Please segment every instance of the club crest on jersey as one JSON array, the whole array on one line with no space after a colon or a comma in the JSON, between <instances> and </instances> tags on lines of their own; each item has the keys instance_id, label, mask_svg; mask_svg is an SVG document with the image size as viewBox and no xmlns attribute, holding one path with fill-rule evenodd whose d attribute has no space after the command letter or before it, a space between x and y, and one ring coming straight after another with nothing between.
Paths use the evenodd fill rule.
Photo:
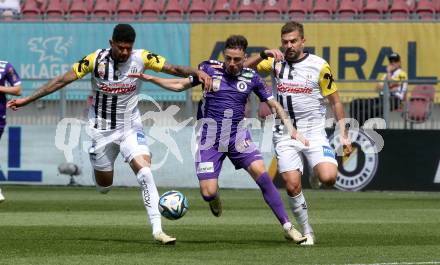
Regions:
<instances>
[{"instance_id":1,"label":"club crest on jersey","mask_svg":"<svg viewBox=\"0 0 440 265\"><path fill-rule=\"evenodd\" d=\"M281 70L281 63L277 62L275 65L275 71L277 76L278 76Z\"/></svg>"},{"instance_id":2,"label":"club crest on jersey","mask_svg":"<svg viewBox=\"0 0 440 265\"><path fill-rule=\"evenodd\" d=\"M97 71L100 78L104 78L105 74L105 64L102 62L101 61L98 65L98 71Z\"/></svg>"},{"instance_id":3,"label":"club crest on jersey","mask_svg":"<svg viewBox=\"0 0 440 265\"><path fill-rule=\"evenodd\" d=\"M237 90L241 92L245 92L246 91L248 87L246 82L242 81L239 81L237 84Z\"/></svg>"}]
</instances>

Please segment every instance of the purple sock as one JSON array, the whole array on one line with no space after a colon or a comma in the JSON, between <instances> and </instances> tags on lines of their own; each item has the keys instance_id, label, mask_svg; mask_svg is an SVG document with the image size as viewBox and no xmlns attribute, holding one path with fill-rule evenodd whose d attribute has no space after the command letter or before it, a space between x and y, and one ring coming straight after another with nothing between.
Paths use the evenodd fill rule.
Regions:
<instances>
[{"instance_id":1,"label":"purple sock","mask_svg":"<svg viewBox=\"0 0 440 265\"><path fill-rule=\"evenodd\" d=\"M266 202L270 207L278 219L281 224L282 225L289 221L288 216L283 204L280 194L271 180L267 172L264 172L256 181L262 192L264 198Z\"/></svg>"},{"instance_id":2,"label":"purple sock","mask_svg":"<svg viewBox=\"0 0 440 265\"><path fill-rule=\"evenodd\" d=\"M202 194L201 194L203 198L206 202L209 202L213 200L217 197L217 192L216 194L209 196L205 196Z\"/></svg>"}]
</instances>

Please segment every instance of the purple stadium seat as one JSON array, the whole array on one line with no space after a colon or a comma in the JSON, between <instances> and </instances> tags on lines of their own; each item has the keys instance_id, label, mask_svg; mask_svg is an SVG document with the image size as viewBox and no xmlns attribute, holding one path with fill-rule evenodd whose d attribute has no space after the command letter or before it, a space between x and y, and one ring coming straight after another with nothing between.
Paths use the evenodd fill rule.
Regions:
<instances>
[{"instance_id":1,"label":"purple stadium seat","mask_svg":"<svg viewBox=\"0 0 440 265\"><path fill-rule=\"evenodd\" d=\"M436 2L437 4L438 0L419 0L415 9L416 14L418 15L419 19L424 20L431 20L435 19L436 9L438 12L440 8L438 8Z\"/></svg>"},{"instance_id":2,"label":"purple stadium seat","mask_svg":"<svg viewBox=\"0 0 440 265\"><path fill-rule=\"evenodd\" d=\"M287 10L290 19L293 20L304 20L311 11L313 6L313 0L292 0L289 7L288 8L288 12Z\"/></svg>"},{"instance_id":3,"label":"purple stadium seat","mask_svg":"<svg viewBox=\"0 0 440 265\"><path fill-rule=\"evenodd\" d=\"M136 15L139 11L141 6L141 0L120 0L119 3L116 8L116 14L118 19L123 20L135 20L136 16Z\"/></svg>"},{"instance_id":4,"label":"purple stadium seat","mask_svg":"<svg viewBox=\"0 0 440 265\"><path fill-rule=\"evenodd\" d=\"M239 19L242 20L256 20L259 12L261 9L261 2L260 0L257 4L255 0L242 0L238 6L237 9L237 14Z\"/></svg>"},{"instance_id":5,"label":"purple stadium seat","mask_svg":"<svg viewBox=\"0 0 440 265\"><path fill-rule=\"evenodd\" d=\"M233 18L234 13L236 9L237 4L236 0L216 0L213 7L212 12L212 19L217 20L229 20Z\"/></svg>"},{"instance_id":6,"label":"purple stadium seat","mask_svg":"<svg viewBox=\"0 0 440 265\"><path fill-rule=\"evenodd\" d=\"M213 4L213 0L193 0L187 12L188 15L190 20L208 20L209 15L209 11L211 10Z\"/></svg>"},{"instance_id":7,"label":"purple stadium seat","mask_svg":"<svg viewBox=\"0 0 440 265\"><path fill-rule=\"evenodd\" d=\"M316 19L325 19L327 20L332 19L332 15L336 12L337 7L337 3L336 0L316 0L315 4L312 10L313 17Z\"/></svg>"},{"instance_id":8,"label":"purple stadium seat","mask_svg":"<svg viewBox=\"0 0 440 265\"><path fill-rule=\"evenodd\" d=\"M148 1L144 1L139 13L139 19L145 21L156 21L160 19L160 16L163 10L164 4L165 4L164 0L152 0Z\"/></svg>"},{"instance_id":9,"label":"purple stadium seat","mask_svg":"<svg viewBox=\"0 0 440 265\"><path fill-rule=\"evenodd\" d=\"M288 1L286 0L267 0L264 5L262 9L262 15L263 19L268 20L278 20L282 19L283 14L287 9L288 11Z\"/></svg>"},{"instance_id":10,"label":"purple stadium seat","mask_svg":"<svg viewBox=\"0 0 440 265\"><path fill-rule=\"evenodd\" d=\"M368 0L365 7L363 9L363 17L366 19L375 19L373 20L381 19L383 18L388 9L388 0Z\"/></svg>"},{"instance_id":11,"label":"purple stadium seat","mask_svg":"<svg viewBox=\"0 0 440 265\"><path fill-rule=\"evenodd\" d=\"M341 19L353 19L357 17L361 11L363 6L363 0L341 0L340 5L338 12L338 17Z\"/></svg>"}]
</instances>

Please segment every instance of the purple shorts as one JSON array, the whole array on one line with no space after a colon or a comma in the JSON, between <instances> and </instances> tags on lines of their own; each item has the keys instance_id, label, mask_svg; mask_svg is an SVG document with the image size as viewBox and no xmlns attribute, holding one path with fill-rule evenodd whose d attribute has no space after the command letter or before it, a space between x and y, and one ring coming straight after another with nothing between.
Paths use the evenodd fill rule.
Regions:
<instances>
[{"instance_id":1,"label":"purple shorts","mask_svg":"<svg viewBox=\"0 0 440 265\"><path fill-rule=\"evenodd\" d=\"M225 144L220 144L218 140L211 148L203 150L203 148L196 153L196 161L195 163L196 173L199 180L214 179L218 178L221 170L224 159L228 157L236 169L246 168L254 161L263 159L261 153L251 139L249 131L246 131L241 138L234 134L233 133L228 141L219 141Z\"/></svg>"}]
</instances>

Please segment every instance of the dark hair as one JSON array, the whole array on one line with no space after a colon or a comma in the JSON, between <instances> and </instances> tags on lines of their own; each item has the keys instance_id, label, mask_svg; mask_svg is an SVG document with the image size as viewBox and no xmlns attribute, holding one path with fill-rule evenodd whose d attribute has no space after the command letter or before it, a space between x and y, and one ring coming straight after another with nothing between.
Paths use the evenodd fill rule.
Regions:
<instances>
[{"instance_id":1,"label":"dark hair","mask_svg":"<svg viewBox=\"0 0 440 265\"><path fill-rule=\"evenodd\" d=\"M224 50L229 49L240 49L244 51L246 51L248 45L248 41L247 40L244 36L240 35L231 35L226 41L225 43Z\"/></svg>"},{"instance_id":2,"label":"dark hair","mask_svg":"<svg viewBox=\"0 0 440 265\"><path fill-rule=\"evenodd\" d=\"M135 41L136 35L135 31L131 25L127 24L119 24L114 27L112 38L113 41L119 42L134 43Z\"/></svg>"},{"instance_id":3,"label":"dark hair","mask_svg":"<svg viewBox=\"0 0 440 265\"><path fill-rule=\"evenodd\" d=\"M304 28L302 24L298 22L294 21L289 21L291 22L287 22L281 29L281 35L289 33L296 31L298 31L302 39L303 37L304 39Z\"/></svg>"}]
</instances>

